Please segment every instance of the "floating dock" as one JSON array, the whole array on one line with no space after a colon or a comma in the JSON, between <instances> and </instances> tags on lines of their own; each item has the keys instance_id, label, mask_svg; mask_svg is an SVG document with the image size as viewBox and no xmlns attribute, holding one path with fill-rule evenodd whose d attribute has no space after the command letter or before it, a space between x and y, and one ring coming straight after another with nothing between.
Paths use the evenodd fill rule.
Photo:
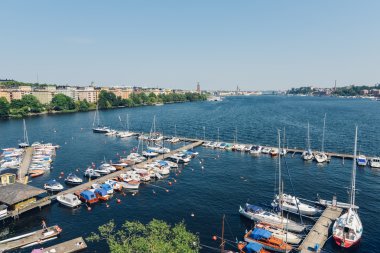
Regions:
<instances>
[{"instance_id":1,"label":"floating dock","mask_svg":"<svg viewBox=\"0 0 380 253\"><path fill-rule=\"evenodd\" d=\"M48 228L47 227L47 231L41 230L36 231L26 234L15 237L1 241L0 242L0 252L4 252L17 249L19 248L31 246L43 243L45 241L50 240L57 237L60 233L61 232L58 226L53 226Z\"/></svg>"},{"instance_id":2,"label":"floating dock","mask_svg":"<svg viewBox=\"0 0 380 253\"><path fill-rule=\"evenodd\" d=\"M329 229L332 224L342 213L343 209L336 207L330 207L326 208L320 217L309 232L297 250L301 253L309 253L318 252L317 249L322 249L322 248L329 237Z\"/></svg>"},{"instance_id":3,"label":"floating dock","mask_svg":"<svg viewBox=\"0 0 380 253\"><path fill-rule=\"evenodd\" d=\"M42 253L49 253L53 252L58 253L71 253L80 251L87 248L87 246L83 238L81 237L79 237L74 239L55 245L47 248L43 248Z\"/></svg>"},{"instance_id":4,"label":"floating dock","mask_svg":"<svg viewBox=\"0 0 380 253\"><path fill-rule=\"evenodd\" d=\"M99 177L90 181L76 186L60 192L57 194L50 197L51 199L55 199L58 196L70 193L74 193L82 191L91 188L92 184L97 183L103 183L107 180L109 180L119 176L121 174L126 173L129 169L130 171L130 166L125 169L119 170L101 177ZM176 153L185 150L189 150L194 148L203 144L203 141L199 140L195 142L193 142L185 146L181 147L166 154L163 154L156 157L148 160L144 162L134 165L136 167L142 168L146 163L155 161L156 160L163 159Z\"/></svg>"}]
</instances>

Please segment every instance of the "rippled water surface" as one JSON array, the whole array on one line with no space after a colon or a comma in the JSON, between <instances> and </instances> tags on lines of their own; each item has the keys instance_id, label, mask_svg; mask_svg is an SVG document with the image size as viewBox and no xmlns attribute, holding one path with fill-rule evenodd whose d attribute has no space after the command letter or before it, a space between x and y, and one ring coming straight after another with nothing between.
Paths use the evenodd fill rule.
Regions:
<instances>
[{"instance_id":1,"label":"rippled water surface","mask_svg":"<svg viewBox=\"0 0 380 253\"><path fill-rule=\"evenodd\" d=\"M211 240L213 234L220 234L222 214L226 214L226 237L230 240L241 239L246 228L251 226L250 222L239 216L238 207L248 201L263 205L269 205L274 193L276 160L264 155L255 157L237 152L220 152L199 147L200 157L195 159L176 177L177 182L170 186L166 180L142 186L137 196L119 196L122 201L117 205L114 197L110 202L110 207L106 208L105 204L96 204L90 213L84 208L73 210L65 208L55 203L48 207L22 215L18 221L0 224L0 236L8 237L40 228L41 218L45 218L49 224L58 224L64 229L60 238L47 244L54 244L80 236L86 237L100 225L113 218L119 225L126 219L147 222L153 218L162 219L172 223L184 220L191 231L199 233L202 243L215 248L219 245ZM352 154L355 123L359 126L359 152L369 155L379 155L380 151L380 103L375 101L329 98L260 96L256 97L230 97L221 102L201 102L105 111L100 112L102 122L114 128L121 128L118 116L124 118L129 114L130 128L134 131L150 131L153 115L157 115L157 128L166 135L174 134L175 124L178 135L196 138L217 139L218 127L220 140L233 142L236 128L238 141L242 143L268 144L275 145L277 129L286 129L286 146L304 148L308 121L310 124L312 149L320 149L324 114L327 114L325 150ZM138 144L136 139L124 140L92 133L91 128L94 112L36 117L26 119L30 141L52 142L61 145L50 173L32 180L31 185L40 187L50 178L58 178L61 172L68 173L78 170L78 175L92 162L98 163L102 160L117 160L117 154L127 153ZM299 156L290 154L286 159L285 174L285 187L288 193L292 191L288 175L290 174L296 193L305 198L314 199L317 193L328 200L336 193L339 201L346 201L352 165L350 160L333 159L330 164L319 166L314 163L304 163ZM328 252L377 252L377 236L380 232L379 206L380 202L380 171L361 167L357 174L357 203L360 207L359 213L364 227L362 242L358 248L344 251L337 247L330 238L325 247ZM16 146L22 136L22 120L17 120L0 121L0 148ZM87 252L106 252L103 243L90 244ZM168 188L168 193L156 186ZM206 248L202 252L211 252Z\"/></svg>"}]
</instances>

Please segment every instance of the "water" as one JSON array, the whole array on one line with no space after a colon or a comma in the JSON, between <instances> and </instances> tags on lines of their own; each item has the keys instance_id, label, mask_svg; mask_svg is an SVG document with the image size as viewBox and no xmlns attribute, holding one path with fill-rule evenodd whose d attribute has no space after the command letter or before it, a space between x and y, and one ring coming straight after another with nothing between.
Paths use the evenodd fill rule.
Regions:
<instances>
[{"instance_id":1,"label":"water","mask_svg":"<svg viewBox=\"0 0 380 253\"><path fill-rule=\"evenodd\" d=\"M191 231L198 233L203 244L216 248L219 244L211 240L212 236L221 232L221 215L226 214L226 237L230 240L241 239L246 228L250 228L251 223L238 215L238 208L248 200L252 203L268 205L274 193L274 184L276 160L264 155L255 157L237 152L220 152L199 147L200 159L195 159L176 177L178 182L169 187L167 181L156 182L157 186L168 188L170 192L151 186L143 186L136 196L120 196L122 202L117 205L115 196L109 203L110 207L106 208L105 204L96 204L90 212L83 208L76 210L64 208L55 203L39 211L33 211L23 215L17 222L7 222L0 225L0 236L8 237L40 228L41 218L45 218L50 225L58 224L64 229L59 240L50 241L46 246L68 240L78 236L87 236L99 226L113 218L119 225L125 220L139 220L145 223L154 218L161 219L174 223L184 220ZM175 124L179 136L203 138L205 128L206 139L217 139L218 127L220 140L233 142L236 126L238 141L242 143L268 144L276 145L276 130L286 128L287 147L304 147L308 120L310 124L312 149L320 149L324 114L327 113L325 150L352 154L353 147L355 124L359 125L359 151L367 155L379 155L380 136L377 129L380 122L380 103L375 101L329 98L260 96L262 97L230 97L219 103L201 102L105 111L101 111L101 121L113 127L121 127L118 116L125 118L129 113L130 129L136 131L150 131L153 115L157 115L157 128L164 131L165 135L173 134ZM127 153L138 144L135 139L123 140L92 133L91 128L94 112L26 118L29 140L51 142L63 146L59 149L51 172L39 178L33 179L31 185L40 187L50 178L58 178L61 172L69 173L77 170L79 175L92 162L98 163L102 160L117 160L117 154ZM351 162L333 158L330 164L321 166L314 163L304 163L299 156L288 156L287 163L297 195L313 200L317 193L328 200L336 193L339 201L347 200L347 187L350 183ZM330 238L325 247L329 252L376 252L377 241L376 237L380 232L380 219L378 215L380 171L368 168L359 168L357 175L357 203L360 207L359 213L364 227L362 242L358 248L345 251L336 246ZM16 146L22 137L22 120L17 120L0 121L0 148ZM104 243L90 243L87 252L105 252ZM286 192L292 192L288 178L285 183ZM202 252L211 252L206 249Z\"/></svg>"}]
</instances>

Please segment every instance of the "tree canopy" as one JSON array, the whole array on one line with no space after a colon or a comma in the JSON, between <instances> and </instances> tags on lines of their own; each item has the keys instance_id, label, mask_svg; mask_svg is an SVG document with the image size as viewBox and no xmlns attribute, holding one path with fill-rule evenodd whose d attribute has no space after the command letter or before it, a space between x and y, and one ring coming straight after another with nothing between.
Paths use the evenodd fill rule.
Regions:
<instances>
[{"instance_id":1,"label":"tree canopy","mask_svg":"<svg viewBox=\"0 0 380 253\"><path fill-rule=\"evenodd\" d=\"M7 118L9 116L10 110L10 105L6 98L4 97L0 97L0 118Z\"/></svg>"},{"instance_id":2,"label":"tree canopy","mask_svg":"<svg viewBox=\"0 0 380 253\"><path fill-rule=\"evenodd\" d=\"M74 110L76 107L73 99L63 94L58 94L54 96L51 103L53 107L53 109L57 111L68 110Z\"/></svg>"},{"instance_id":3,"label":"tree canopy","mask_svg":"<svg viewBox=\"0 0 380 253\"><path fill-rule=\"evenodd\" d=\"M98 233L92 233L86 240L93 241L99 241L103 240L107 242L109 248L109 252L114 253L143 253L147 252L154 253L164 253L168 252L173 253L194 253L199 252L199 237L186 229L184 222L179 223L172 226L161 220L152 219L152 221L145 225L137 221L126 221L119 230L117 228L113 220L103 225L98 228Z\"/></svg>"}]
</instances>

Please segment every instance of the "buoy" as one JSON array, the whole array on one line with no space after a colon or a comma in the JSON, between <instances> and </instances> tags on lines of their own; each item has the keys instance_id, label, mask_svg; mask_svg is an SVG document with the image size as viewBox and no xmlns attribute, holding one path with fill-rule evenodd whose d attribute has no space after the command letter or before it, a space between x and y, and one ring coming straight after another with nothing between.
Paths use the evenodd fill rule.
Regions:
<instances>
[{"instance_id":1,"label":"buoy","mask_svg":"<svg viewBox=\"0 0 380 253\"><path fill-rule=\"evenodd\" d=\"M166 192L169 192L168 188L167 190L166 188Z\"/></svg>"},{"instance_id":2,"label":"buoy","mask_svg":"<svg viewBox=\"0 0 380 253\"><path fill-rule=\"evenodd\" d=\"M191 170L194 171L193 167Z\"/></svg>"},{"instance_id":3,"label":"buoy","mask_svg":"<svg viewBox=\"0 0 380 253\"><path fill-rule=\"evenodd\" d=\"M177 182L175 178L174 180L175 184Z\"/></svg>"},{"instance_id":4,"label":"buoy","mask_svg":"<svg viewBox=\"0 0 380 253\"><path fill-rule=\"evenodd\" d=\"M172 184L172 182L168 182L168 185L171 186Z\"/></svg>"},{"instance_id":5,"label":"buoy","mask_svg":"<svg viewBox=\"0 0 380 253\"><path fill-rule=\"evenodd\" d=\"M212 238L215 242L217 240L217 236L214 235Z\"/></svg>"},{"instance_id":6,"label":"buoy","mask_svg":"<svg viewBox=\"0 0 380 253\"><path fill-rule=\"evenodd\" d=\"M107 209L109 206L109 204L107 202L106 205Z\"/></svg>"},{"instance_id":7,"label":"buoy","mask_svg":"<svg viewBox=\"0 0 380 253\"><path fill-rule=\"evenodd\" d=\"M91 211L91 207L89 205L87 208L88 211Z\"/></svg>"},{"instance_id":8,"label":"buoy","mask_svg":"<svg viewBox=\"0 0 380 253\"><path fill-rule=\"evenodd\" d=\"M195 216L194 213L191 213L191 217L194 217Z\"/></svg>"},{"instance_id":9,"label":"buoy","mask_svg":"<svg viewBox=\"0 0 380 253\"><path fill-rule=\"evenodd\" d=\"M203 166L200 168L204 169L204 166Z\"/></svg>"},{"instance_id":10,"label":"buoy","mask_svg":"<svg viewBox=\"0 0 380 253\"><path fill-rule=\"evenodd\" d=\"M121 203L121 201L118 197L116 201L117 203Z\"/></svg>"},{"instance_id":11,"label":"buoy","mask_svg":"<svg viewBox=\"0 0 380 253\"><path fill-rule=\"evenodd\" d=\"M59 173L62 175L64 175L64 172Z\"/></svg>"},{"instance_id":12,"label":"buoy","mask_svg":"<svg viewBox=\"0 0 380 253\"><path fill-rule=\"evenodd\" d=\"M153 190L152 189L153 194L155 194L157 193Z\"/></svg>"}]
</instances>

